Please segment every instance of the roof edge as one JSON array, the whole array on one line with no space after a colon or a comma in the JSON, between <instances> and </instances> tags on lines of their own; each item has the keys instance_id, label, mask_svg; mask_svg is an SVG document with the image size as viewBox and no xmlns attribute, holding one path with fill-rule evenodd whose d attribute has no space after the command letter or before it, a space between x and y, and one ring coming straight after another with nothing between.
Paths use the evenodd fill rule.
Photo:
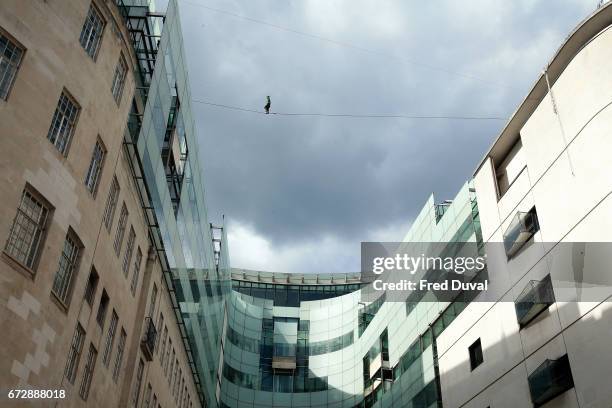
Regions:
<instances>
[{"instance_id":1,"label":"roof edge","mask_svg":"<svg viewBox=\"0 0 612 408\"><path fill-rule=\"evenodd\" d=\"M548 93L544 72L548 72L549 79L552 86L579 52L603 31L612 25L612 2L608 2L597 9L578 24L555 53L535 82L530 91L512 115L502 130L492 143L474 171L473 176L477 174L502 139L506 138L508 134L518 133Z\"/></svg>"}]
</instances>

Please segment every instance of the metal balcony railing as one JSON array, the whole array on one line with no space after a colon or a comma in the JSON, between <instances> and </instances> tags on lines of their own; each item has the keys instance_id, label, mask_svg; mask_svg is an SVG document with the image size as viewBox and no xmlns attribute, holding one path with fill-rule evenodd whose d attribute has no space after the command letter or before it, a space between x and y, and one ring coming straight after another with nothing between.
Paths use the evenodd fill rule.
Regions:
<instances>
[{"instance_id":1,"label":"metal balcony railing","mask_svg":"<svg viewBox=\"0 0 612 408\"><path fill-rule=\"evenodd\" d=\"M518 297L515 304L516 315L520 328L525 327L541 313L554 303L554 294L550 274L540 281L536 280L530 281Z\"/></svg>"},{"instance_id":2,"label":"metal balcony railing","mask_svg":"<svg viewBox=\"0 0 612 408\"><path fill-rule=\"evenodd\" d=\"M539 407L568 390L574 387L573 379L569 361L567 354L555 360L548 359L543 362L533 373L529 375L528 379L531 397L534 407Z\"/></svg>"},{"instance_id":3,"label":"metal balcony railing","mask_svg":"<svg viewBox=\"0 0 612 408\"><path fill-rule=\"evenodd\" d=\"M151 317L147 317L145 320L145 327L141 341L141 349L147 361L151 361L153 359L153 355L155 348L157 333L155 326Z\"/></svg>"},{"instance_id":4,"label":"metal balcony railing","mask_svg":"<svg viewBox=\"0 0 612 408\"><path fill-rule=\"evenodd\" d=\"M511 259L539 229L535 208L528 212L517 212L503 236L504 245L507 257Z\"/></svg>"}]
</instances>

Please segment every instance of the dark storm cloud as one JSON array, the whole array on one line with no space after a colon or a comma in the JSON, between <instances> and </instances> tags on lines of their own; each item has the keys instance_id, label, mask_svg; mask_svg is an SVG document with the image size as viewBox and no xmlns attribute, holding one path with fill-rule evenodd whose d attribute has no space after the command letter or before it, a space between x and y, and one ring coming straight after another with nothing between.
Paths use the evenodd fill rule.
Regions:
<instances>
[{"instance_id":1,"label":"dark storm cloud","mask_svg":"<svg viewBox=\"0 0 612 408\"><path fill-rule=\"evenodd\" d=\"M193 97L212 102L262 110L266 95L272 96L272 111L289 112L510 116L539 73L566 35L588 12L584 1L558 2L514 1L419 2L413 1L223 1L179 0ZM252 233L266 240L272 249L288 254L284 263L269 266L294 271L317 272L323 262L329 272L358 267L358 241L371 239L375 231L413 219L433 190L439 200L453 197L505 123L497 121L462 121L269 116L192 104L198 126L210 214L218 219L224 213L232 225L249 225ZM280 30L210 10L197 3L376 51L368 52ZM299 248L310 247L326 239L351 252L310 263L311 254L300 253ZM242 267L255 267L241 263L246 242L230 242L232 261ZM405 232L385 239L399 241Z\"/></svg>"}]
</instances>

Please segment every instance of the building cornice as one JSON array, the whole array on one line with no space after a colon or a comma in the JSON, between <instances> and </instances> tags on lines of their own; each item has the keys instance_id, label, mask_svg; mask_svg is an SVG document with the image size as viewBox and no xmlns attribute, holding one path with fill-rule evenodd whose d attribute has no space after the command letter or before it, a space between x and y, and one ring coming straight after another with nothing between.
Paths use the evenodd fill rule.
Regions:
<instances>
[{"instance_id":1,"label":"building cornice","mask_svg":"<svg viewBox=\"0 0 612 408\"><path fill-rule=\"evenodd\" d=\"M547 72L551 87L555 83L577 54L588 44L602 32L612 25L612 2L608 2L599 8L580 23L569 35L542 72L523 101L512 115L472 174L476 175L489 157L494 159L504 156L518 139L520 130L528 120L547 94L548 90L544 73Z\"/></svg>"}]
</instances>

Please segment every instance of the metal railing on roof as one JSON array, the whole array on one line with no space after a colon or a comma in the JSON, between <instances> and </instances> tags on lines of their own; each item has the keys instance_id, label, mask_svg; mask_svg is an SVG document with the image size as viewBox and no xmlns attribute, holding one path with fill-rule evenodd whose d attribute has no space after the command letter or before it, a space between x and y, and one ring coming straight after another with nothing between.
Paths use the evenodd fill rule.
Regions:
<instances>
[{"instance_id":1,"label":"metal railing on roof","mask_svg":"<svg viewBox=\"0 0 612 408\"><path fill-rule=\"evenodd\" d=\"M363 283L360 273L345 273L323 274L289 273L257 271L233 268L231 271L231 279L238 281L287 285L334 285L357 284Z\"/></svg>"}]
</instances>

